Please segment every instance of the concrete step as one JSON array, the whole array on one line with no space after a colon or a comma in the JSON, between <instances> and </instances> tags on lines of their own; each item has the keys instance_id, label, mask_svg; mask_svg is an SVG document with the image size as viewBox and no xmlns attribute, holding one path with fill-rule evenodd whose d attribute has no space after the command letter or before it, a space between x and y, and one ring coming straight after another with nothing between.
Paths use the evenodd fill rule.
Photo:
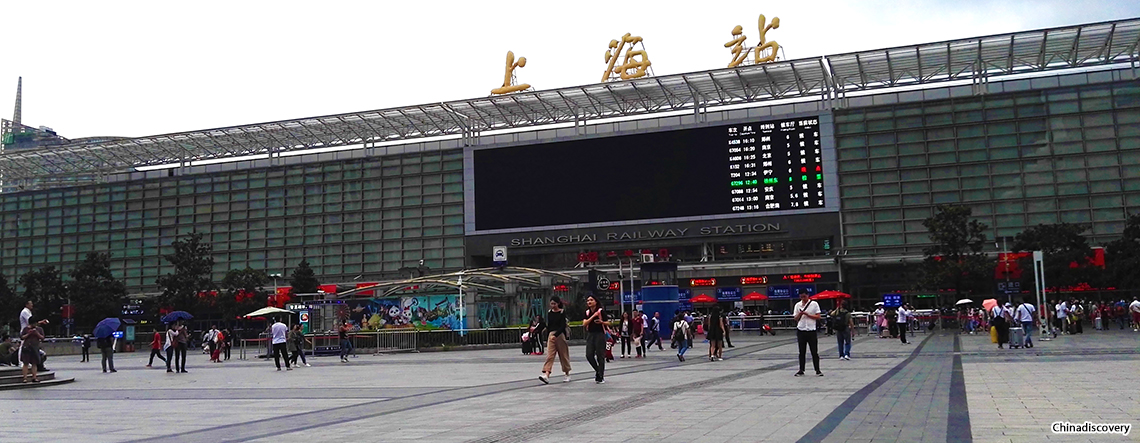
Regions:
<instances>
[{"instance_id":1,"label":"concrete step","mask_svg":"<svg viewBox=\"0 0 1140 443\"><path fill-rule=\"evenodd\" d=\"M21 373L17 371L17 372L10 374L0 373L0 385L17 384L21 383L23 377ZM56 378L54 372L50 371L48 372L42 372L38 374L38 377L42 382Z\"/></svg>"},{"instance_id":2,"label":"concrete step","mask_svg":"<svg viewBox=\"0 0 1140 443\"><path fill-rule=\"evenodd\" d=\"M29 383L25 384L18 381L14 384L0 384L0 391L6 390L25 389L59 385L74 382L74 378L66 378L62 379L58 378L54 378L50 380L44 380L41 378L41 383Z\"/></svg>"}]
</instances>

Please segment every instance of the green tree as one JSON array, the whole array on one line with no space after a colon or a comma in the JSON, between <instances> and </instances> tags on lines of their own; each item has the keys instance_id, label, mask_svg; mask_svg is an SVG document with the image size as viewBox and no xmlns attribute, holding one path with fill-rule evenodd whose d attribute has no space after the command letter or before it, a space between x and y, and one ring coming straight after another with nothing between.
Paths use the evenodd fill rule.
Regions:
<instances>
[{"instance_id":1,"label":"green tree","mask_svg":"<svg viewBox=\"0 0 1140 443\"><path fill-rule=\"evenodd\" d=\"M303 259L293 271L290 280L291 292L294 294L307 294L316 293L320 284L308 262Z\"/></svg>"},{"instance_id":2,"label":"green tree","mask_svg":"<svg viewBox=\"0 0 1140 443\"><path fill-rule=\"evenodd\" d=\"M0 319L3 319L3 323L0 329L7 325L10 333L15 333L14 329L18 327L18 323L13 320L17 319L20 311L23 307L25 300L20 297L12 290L6 277L0 272Z\"/></svg>"},{"instance_id":3,"label":"green tree","mask_svg":"<svg viewBox=\"0 0 1140 443\"><path fill-rule=\"evenodd\" d=\"M20 285L24 287L23 300L30 300L34 303L33 317L41 319L49 319L52 330L57 330L61 319L61 310L66 292L66 288L62 281L61 271L53 266L46 266L29 271L20 277Z\"/></svg>"},{"instance_id":4,"label":"green tree","mask_svg":"<svg viewBox=\"0 0 1140 443\"><path fill-rule=\"evenodd\" d=\"M168 307L178 310L193 310L198 304L198 294L203 291L208 291L214 289L214 285L210 278L214 262L212 256L212 245L202 242L202 234L195 232L187 236L178 239L172 242L173 253L164 256L167 262L174 266L174 273L158 277L155 282L164 290L159 297L159 303L161 307Z\"/></svg>"},{"instance_id":5,"label":"green tree","mask_svg":"<svg viewBox=\"0 0 1140 443\"><path fill-rule=\"evenodd\" d=\"M216 305L222 316L227 322L265 306L266 297L269 293L263 288L269 279L265 271L248 268L242 269L232 269L228 271L222 283L223 292L218 295Z\"/></svg>"},{"instance_id":6,"label":"green tree","mask_svg":"<svg viewBox=\"0 0 1140 443\"><path fill-rule=\"evenodd\" d=\"M992 290L994 261L986 256L983 250L988 226L976 220L971 220L972 211L969 207L953 205L939 205L935 215L923 221L934 244L924 249L923 276L919 284L923 289L932 290L953 289L955 300L962 298L964 294L986 292Z\"/></svg>"},{"instance_id":7,"label":"green tree","mask_svg":"<svg viewBox=\"0 0 1140 443\"><path fill-rule=\"evenodd\" d=\"M1059 224L1042 224L1027 228L1016 236L1012 248L1013 252L1042 251L1044 256L1045 281L1048 287L1072 287L1082 283L1098 284L1098 269L1085 265L1094 253L1083 233L1090 228L1082 225L1061 223ZM1021 260L1020 266L1023 270L1021 287L1026 290L1034 289L1033 262L1032 257ZM1071 263L1077 263L1082 266L1071 267Z\"/></svg>"},{"instance_id":8,"label":"green tree","mask_svg":"<svg viewBox=\"0 0 1140 443\"><path fill-rule=\"evenodd\" d=\"M1140 260L1140 213L1129 215L1126 222L1122 237L1106 244L1106 285L1129 291L1133 293L1140 289Z\"/></svg>"},{"instance_id":9,"label":"green tree","mask_svg":"<svg viewBox=\"0 0 1140 443\"><path fill-rule=\"evenodd\" d=\"M127 291L124 283L114 278L110 269L110 255L106 253L88 253L84 261L69 272L71 279L66 285L74 313L76 328L80 330L91 330L99 320L109 317L119 317L126 299Z\"/></svg>"}]
</instances>

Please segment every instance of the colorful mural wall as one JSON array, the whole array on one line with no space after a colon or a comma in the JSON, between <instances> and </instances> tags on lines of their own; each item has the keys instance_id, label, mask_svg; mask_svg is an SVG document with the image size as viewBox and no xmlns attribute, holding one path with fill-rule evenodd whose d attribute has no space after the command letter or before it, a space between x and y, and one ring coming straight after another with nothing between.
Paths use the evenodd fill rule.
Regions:
<instances>
[{"instance_id":1,"label":"colorful mural wall","mask_svg":"<svg viewBox=\"0 0 1140 443\"><path fill-rule=\"evenodd\" d=\"M462 322L458 301L458 295L434 295L430 296L410 296L390 298L361 299L346 301L349 313L348 318L353 324L363 330L373 330L403 328L434 329L462 329Z\"/></svg>"}]
</instances>

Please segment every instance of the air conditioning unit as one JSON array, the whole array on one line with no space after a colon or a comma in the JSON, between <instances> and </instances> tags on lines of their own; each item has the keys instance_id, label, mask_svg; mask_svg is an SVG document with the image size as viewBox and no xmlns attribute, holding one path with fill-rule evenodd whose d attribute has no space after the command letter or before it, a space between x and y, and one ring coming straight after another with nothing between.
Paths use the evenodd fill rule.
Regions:
<instances>
[{"instance_id":1,"label":"air conditioning unit","mask_svg":"<svg viewBox=\"0 0 1140 443\"><path fill-rule=\"evenodd\" d=\"M652 254L641 254L641 261L644 263L653 263L655 260L655 256Z\"/></svg>"}]
</instances>

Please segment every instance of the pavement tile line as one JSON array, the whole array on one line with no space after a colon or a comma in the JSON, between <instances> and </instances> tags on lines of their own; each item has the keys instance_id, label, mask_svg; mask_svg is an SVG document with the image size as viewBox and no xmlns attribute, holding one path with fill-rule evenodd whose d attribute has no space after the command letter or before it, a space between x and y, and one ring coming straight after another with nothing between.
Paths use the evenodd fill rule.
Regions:
<instances>
[{"instance_id":1,"label":"pavement tile line","mask_svg":"<svg viewBox=\"0 0 1140 443\"><path fill-rule=\"evenodd\" d=\"M908 358L894 367L853 394L819 422L806 434L796 441L798 443L820 443L864 400L873 392L913 361L927 344L936 334L927 334L926 338L913 350Z\"/></svg>"},{"instance_id":2,"label":"pavement tile line","mask_svg":"<svg viewBox=\"0 0 1140 443\"><path fill-rule=\"evenodd\" d=\"M336 426L345 422L372 418L513 391L542 387L534 379L521 381L509 381L469 387L448 388L428 393L389 398L356 404L270 418L230 424L181 433L131 440L130 443L168 443L172 441L210 441L216 443L240 442L271 437L329 426ZM727 355L726 360L794 343L794 338L768 343L763 343L735 348L735 351L726 349ZM663 369L679 366L679 362L665 361L624 368L613 371L612 375L623 375ZM437 398L425 401L424 397ZM583 371L574 375L586 375Z\"/></svg>"},{"instance_id":3,"label":"pavement tile line","mask_svg":"<svg viewBox=\"0 0 1140 443\"><path fill-rule=\"evenodd\" d=\"M499 433L468 441L467 443L513 443L524 442L542 437L562 430L645 406L651 403L716 385L735 381L768 372L784 369L798 365L799 360L735 373L700 381L674 386L667 391L652 392L625 398L615 402L610 402L605 406L584 409L529 425L513 428ZM738 358L748 353L734 356Z\"/></svg>"},{"instance_id":4,"label":"pavement tile line","mask_svg":"<svg viewBox=\"0 0 1140 443\"><path fill-rule=\"evenodd\" d=\"M972 442L973 438L972 433L961 355L954 355L950 389L947 429L947 443ZM959 335L955 334L953 346L956 352L961 350Z\"/></svg>"}]
</instances>

